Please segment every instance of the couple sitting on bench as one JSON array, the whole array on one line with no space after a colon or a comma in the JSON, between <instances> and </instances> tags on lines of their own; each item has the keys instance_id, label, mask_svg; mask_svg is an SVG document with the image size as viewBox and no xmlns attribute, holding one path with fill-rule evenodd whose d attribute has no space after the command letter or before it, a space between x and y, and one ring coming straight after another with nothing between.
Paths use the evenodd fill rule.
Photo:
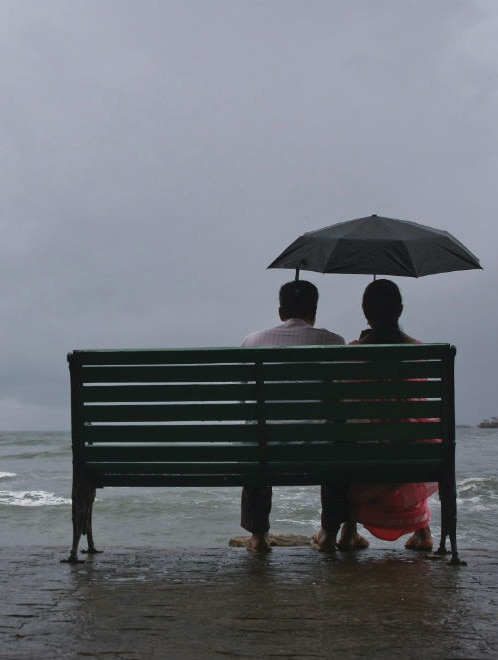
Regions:
<instances>
[{"instance_id":1,"label":"couple sitting on bench","mask_svg":"<svg viewBox=\"0 0 498 660\"><path fill-rule=\"evenodd\" d=\"M355 485L347 486L321 486L321 529L311 538L312 545L323 552L368 548L368 541L357 532L357 522L362 523L373 535L385 540L394 540L405 534L412 533L404 546L409 549L431 551L433 543L429 526L430 514L427 498L438 490L438 483L413 483ZM243 347L345 344L344 338L327 330L314 327L318 298L318 289L310 282L299 280L283 284L279 294L279 313L282 325L249 334L243 341ZM420 343L400 330L398 321L403 309L400 291L392 281L381 279L370 283L364 292L362 307L370 328L362 332L359 340L351 343L370 344L387 344ZM272 487L245 487L242 492L241 505L241 526L252 534L246 548L259 552L270 551L269 522L272 499ZM337 537L340 525L339 521L343 522L338 542Z\"/></svg>"}]
</instances>

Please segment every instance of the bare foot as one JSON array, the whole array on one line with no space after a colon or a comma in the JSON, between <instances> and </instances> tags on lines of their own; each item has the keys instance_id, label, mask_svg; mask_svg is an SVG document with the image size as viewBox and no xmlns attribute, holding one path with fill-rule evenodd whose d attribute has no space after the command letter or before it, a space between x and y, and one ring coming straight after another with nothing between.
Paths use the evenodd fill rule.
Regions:
<instances>
[{"instance_id":1,"label":"bare foot","mask_svg":"<svg viewBox=\"0 0 498 660\"><path fill-rule=\"evenodd\" d=\"M246 547L248 551L262 553L271 551L271 545L269 535L268 533L256 533L251 536L247 542Z\"/></svg>"},{"instance_id":2,"label":"bare foot","mask_svg":"<svg viewBox=\"0 0 498 660\"><path fill-rule=\"evenodd\" d=\"M329 534L321 527L318 532L311 537L311 545L320 551L325 552L334 552L336 548L336 539Z\"/></svg>"},{"instance_id":3,"label":"bare foot","mask_svg":"<svg viewBox=\"0 0 498 660\"><path fill-rule=\"evenodd\" d=\"M433 542L431 532L429 526L426 526L418 530L407 540L405 544L405 548L408 549L420 551L431 551L433 547Z\"/></svg>"},{"instance_id":4,"label":"bare foot","mask_svg":"<svg viewBox=\"0 0 498 660\"><path fill-rule=\"evenodd\" d=\"M368 540L366 539L358 533L356 523L345 523L342 527L340 538L337 544L337 548L342 551L358 550L368 548L369 544Z\"/></svg>"}]
</instances>

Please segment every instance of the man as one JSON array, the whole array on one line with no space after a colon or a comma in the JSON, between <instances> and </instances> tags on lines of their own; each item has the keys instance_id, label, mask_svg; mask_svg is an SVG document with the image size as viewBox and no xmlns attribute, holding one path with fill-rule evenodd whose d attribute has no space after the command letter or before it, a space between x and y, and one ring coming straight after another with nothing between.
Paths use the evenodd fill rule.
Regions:
<instances>
[{"instance_id":1,"label":"man","mask_svg":"<svg viewBox=\"0 0 498 660\"><path fill-rule=\"evenodd\" d=\"M282 285L279 294L279 314L282 324L274 327L249 334L241 344L247 347L267 345L265 346L344 344L344 337L324 329L314 328L318 298L318 290L311 282L300 280L296 280ZM247 546L249 550L264 552L270 550L269 529L269 515L271 510L272 494L272 487L253 488L245 487L242 492L241 507L241 526L252 534ZM327 534L325 530L330 526L327 522L331 507L337 507L337 497L322 485L322 527L319 533L313 537L314 545L321 550L335 550L335 532ZM335 518L341 514L335 510Z\"/></svg>"}]
</instances>

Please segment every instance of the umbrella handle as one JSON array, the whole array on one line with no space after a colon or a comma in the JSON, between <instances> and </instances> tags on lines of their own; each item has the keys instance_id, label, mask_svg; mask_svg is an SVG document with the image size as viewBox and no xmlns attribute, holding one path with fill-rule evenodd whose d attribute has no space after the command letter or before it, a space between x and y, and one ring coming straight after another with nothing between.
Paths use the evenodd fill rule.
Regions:
<instances>
[{"instance_id":1,"label":"umbrella handle","mask_svg":"<svg viewBox=\"0 0 498 660\"><path fill-rule=\"evenodd\" d=\"M300 280L299 279L299 274L301 267L305 266L306 264L305 260L303 259L301 259L300 263L299 261L299 266L296 267L295 280L296 281Z\"/></svg>"}]
</instances>

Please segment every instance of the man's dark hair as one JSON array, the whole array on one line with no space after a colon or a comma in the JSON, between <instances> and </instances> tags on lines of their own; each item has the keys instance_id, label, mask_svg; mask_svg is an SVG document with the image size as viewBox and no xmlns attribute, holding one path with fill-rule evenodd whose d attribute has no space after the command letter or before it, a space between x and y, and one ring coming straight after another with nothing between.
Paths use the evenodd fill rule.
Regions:
<instances>
[{"instance_id":1,"label":"man's dark hair","mask_svg":"<svg viewBox=\"0 0 498 660\"><path fill-rule=\"evenodd\" d=\"M315 318L316 314L318 298L318 290L315 285L307 281L301 280L297 280L286 283L282 286L279 293L280 312L285 319L292 318L298 318L306 320L311 320Z\"/></svg>"}]
</instances>

